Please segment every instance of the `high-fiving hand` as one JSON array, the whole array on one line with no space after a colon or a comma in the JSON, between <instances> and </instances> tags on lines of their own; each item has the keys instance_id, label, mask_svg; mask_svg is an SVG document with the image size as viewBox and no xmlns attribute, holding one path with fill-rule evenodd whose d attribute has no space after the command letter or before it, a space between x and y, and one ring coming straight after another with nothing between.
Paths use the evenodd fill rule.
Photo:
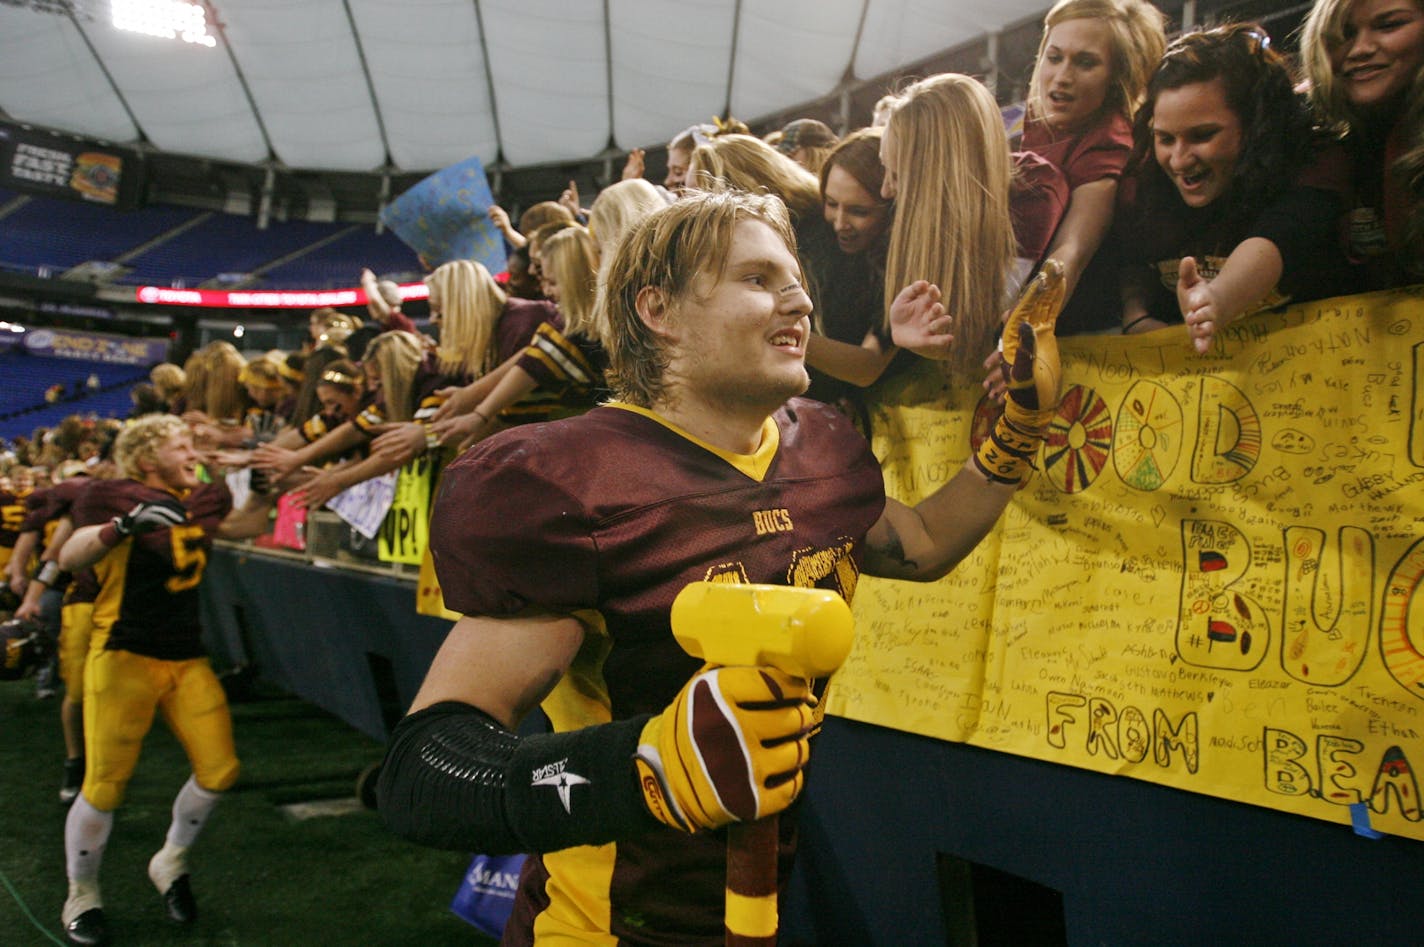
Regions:
<instances>
[{"instance_id":1,"label":"high-fiving hand","mask_svg":"<svg viewBox=\"0 0 1424 947\"><path fill-rule=\"evenodd\" d=\"M1032 467L1032 459L1058 407L1061 381L1061 367L1054 329L1064 302L1066 286L1062 265L1050 259L1025 289L1006 322L1001 339L1004 375L1007 388L1004 411L973 459L981 472L992 481L1014 484L1022 482Z\"/></svg>"}]
</instances>

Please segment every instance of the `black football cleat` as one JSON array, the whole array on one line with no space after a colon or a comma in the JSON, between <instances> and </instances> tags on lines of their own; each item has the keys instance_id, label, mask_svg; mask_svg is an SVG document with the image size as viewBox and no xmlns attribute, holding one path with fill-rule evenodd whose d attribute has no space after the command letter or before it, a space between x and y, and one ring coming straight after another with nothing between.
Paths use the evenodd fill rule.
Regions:
<instances>
[{"instance_id":1,"label":"black football cleat","mask_svg":"<svg viewBox=\"0 0 1424 947\"><path fill-rule=\"evenodd\" d=\"M103 908L90 908L65 926L66 939L69 944L90 947L107 944L110 938Z\"/></svg>"},{"instance_id":2,"label":"black football cleat","mask_svg":"<svg viewBox=\"0 0 1424 947\"><path fill-rule=\"evenodd\" d=\"M197 907L190 883L190 875L184 874L174 881L162 897L167 918L175 924L188 925L194 922L197 916Z\"/></svg>"}]
</instances>

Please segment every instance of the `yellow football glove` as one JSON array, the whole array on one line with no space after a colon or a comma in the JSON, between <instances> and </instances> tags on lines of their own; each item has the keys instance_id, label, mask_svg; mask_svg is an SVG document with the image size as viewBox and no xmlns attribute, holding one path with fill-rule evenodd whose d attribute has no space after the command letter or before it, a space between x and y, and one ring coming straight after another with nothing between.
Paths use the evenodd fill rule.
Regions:
<instances>
[{"instance_id":1,"label":"yellow football glove","mask_svg":"<svg viewBox=\"0 0 1424 947\"><path fill-rule=\"evenodd\" d=\"M1001 366L1008 388L1003 412L990 435L980 447L974 459L981 472L992 480L1005 483L1020 483L1032 468L1032 459L1056 411L1060 395L1061 367L1054 327L1063 305L1066 285L1061 263L1049 259L1023 293L1007 320L1001 338L1003 360Z\"/></svg>"},{"instance_id":2,"label":"yellow football glove","mask_svg":"<svg viewBox=\"0 0 1424 947\"><path fill-rule=\"evenodd\" d=\"M797 797L803 785L815 699L807 681L768 667L708 667L693 677L663 713L651 719L642 730L636 761L645 804L658 820L686 832L720 827L733 822L754 820L783 810Z\"/></svg>"}]
</instances>

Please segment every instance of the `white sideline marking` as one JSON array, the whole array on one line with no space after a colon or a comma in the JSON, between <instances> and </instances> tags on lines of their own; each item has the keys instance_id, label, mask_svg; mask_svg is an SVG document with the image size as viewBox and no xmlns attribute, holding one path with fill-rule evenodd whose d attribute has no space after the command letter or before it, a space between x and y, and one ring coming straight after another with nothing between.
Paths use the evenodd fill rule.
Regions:
<instances>
[{"instance_id":1,"label":"white sideline marking","mask_svg":"<svg viewBox=\"0 0 1424 947\"><path fill-rule=\"evenodd\" d=\"M342 816L364 811L364 807L359 799L354 797L320 800L290 804L278 807L288 819L298 822L321 817Z\"/></svg>"}]
</instances>

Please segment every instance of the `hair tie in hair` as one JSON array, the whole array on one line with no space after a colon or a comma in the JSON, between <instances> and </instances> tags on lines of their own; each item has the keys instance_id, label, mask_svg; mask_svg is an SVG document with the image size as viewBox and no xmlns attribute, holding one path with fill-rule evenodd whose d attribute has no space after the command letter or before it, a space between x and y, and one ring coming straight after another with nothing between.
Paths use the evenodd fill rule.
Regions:
<instances>
[{"instance_id":1,"label":"hair tie in hair","mask_svg":"<svg viewBox=\"0 0 1424 947\"><path fill-rule=\"evenodd\" d=\"M323 382L340 385L354 386L357 380L353 377L339 371L332 370L324 373L320 379Z\"/></svg>"}]
</instances>

